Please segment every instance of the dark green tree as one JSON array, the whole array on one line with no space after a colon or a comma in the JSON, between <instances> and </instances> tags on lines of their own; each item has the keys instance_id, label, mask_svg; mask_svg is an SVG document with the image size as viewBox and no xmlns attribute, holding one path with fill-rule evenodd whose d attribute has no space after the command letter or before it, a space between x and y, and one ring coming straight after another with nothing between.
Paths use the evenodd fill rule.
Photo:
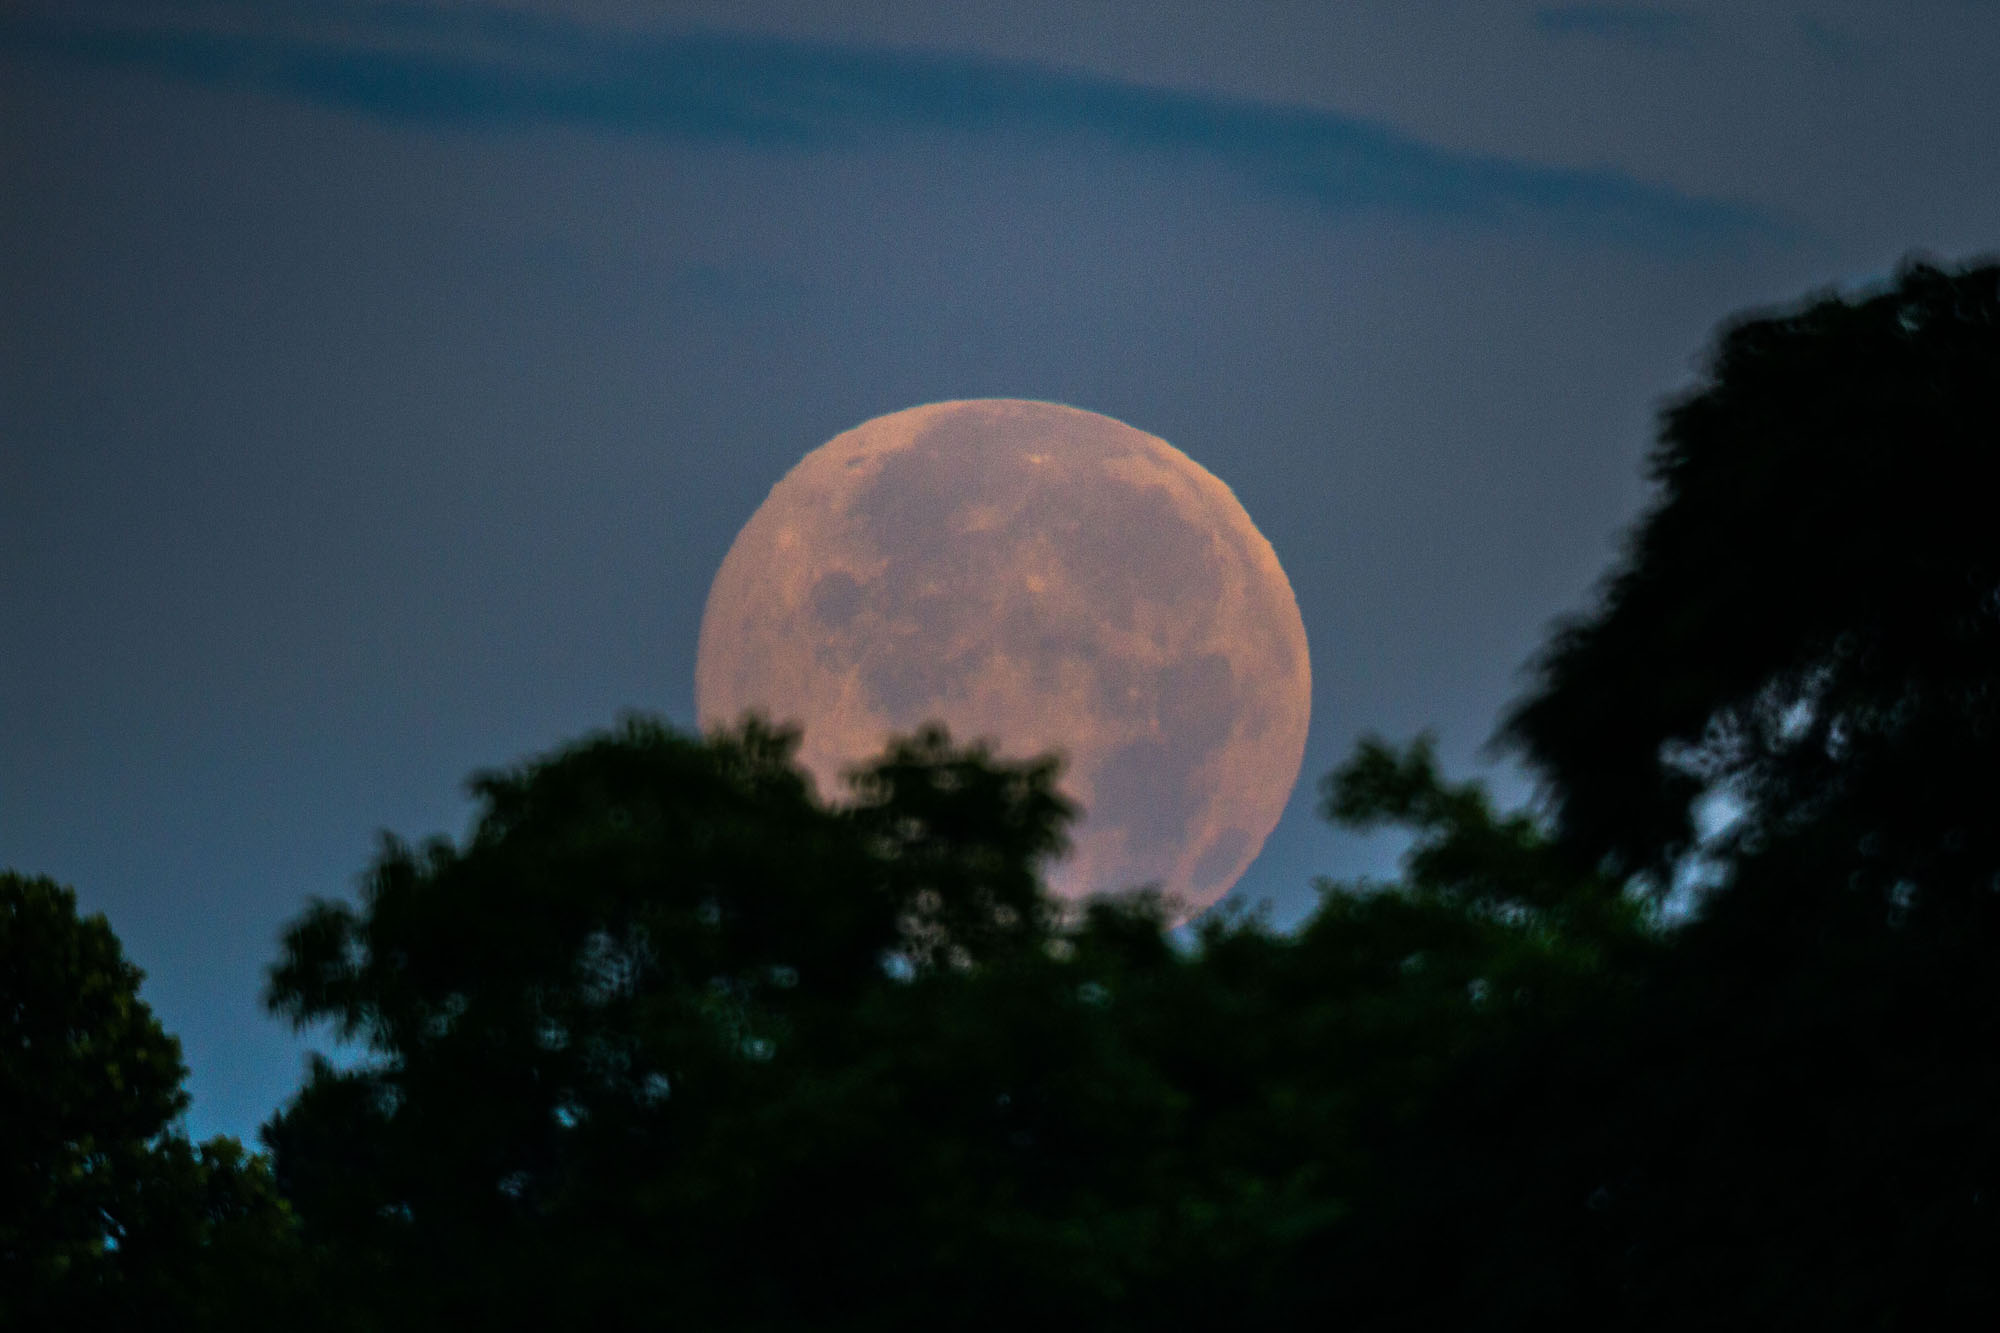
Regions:
<instances>
[{"instance_id":1,"label":"dark green tree","mask_svg":"<svg viewBox=\"0 0 2000 1333\"><path fill-rule=\"evenodd\" d=\"M1697 839L1693 810L1703 796L1724 792L1743 807L1737 847L1761 849L1813 830L1841 829L1839 840L1797 854L1817 856L1820 879L1855 876L1875 904L1982 931L2000 857L2000 825L1990 815L2000 794L2000 550L1990 496L2000 465L2000 265L1939 268L1911 263L1890 287L1855 298L1830 296L1732 321L1717 339L1702 383L1666 408L1649 469L1659 491L1590 612L1561 626L1539 661L1535 686L1511 711L1501 733L1544 777L1563 840L1584 857L1664 881Z\"/></svg>"},{"instance_id":2,"label":"dark green tree","mask_svg":"<svg viewBox=\"0 0 2000 1333\"><path fill-rule=\"evenodd\" d=\"M1509 1161L1548 1167L1498 1176L1523 1204L1486 1216L1485 1278L1463 1307L1470 1327L1519 1327L1494 1312L1585 1313L1620 1326L1928 1328L1991 1321L2000 1302L1990 1258L2000 1240L1991 1202L2000 1170L2000 1014L1990 979L2000 894L2000 545L1988 502L2000 452L2000 266L1908 266L1887 289L1739 319L1720 334L1704 382L1665 411L1651 469L1660 491L1590 613L1559 628L1502 733L1542 775L1567 859L1661 887L1689 864L1701 800L1724 794L1740 808L1734 826L1702 848L1719 883L1644 980L1646 1000L1621 1027L1551 1033L1544 1078L1464 1103L1512 1126Z\"/></svg>"},{"instance_id":3,"label":"dark green tree","mask_svg":"<svg viewBox=\"0 0 2000 1333\"><path fill-rule=\"evenodd\" d=\"M795 737L757 724L701 741L639 719L537 762L475 779L481 814L466 845L384 843L358 905L318 902L288 930L268 995L277 1012L365 1041L374 1058L345 1071L324 1064L266 1131L284 1184L314 1235L338 1246L361 1288L391 1293L377 1316L419 1324L466 1313L500 1326L550 1320L650 1327L667 1308L707 1326L786 1318L842 1274L823 1257L868 1230L778 1186L791 1173L825 1169L823 1160L787 1165L792 1146L836 1138L847 1161L863 1161L862 1141L838 1138L881 1092L854 1082L876 1046L859 1035L882 994L1036 953L1052 925L1036 862L1060 847L1068 807L1054 792L1051 764L1003 765L930 732L899 744L858 778L848 806L821 805L792 762ZM851 1183L857 1200L884 1184L864 1177Z\"/></svg>"},{"instance_id":4,"label":"dark green tree","mask_svg":"<svg viewBox=\"0 0 2000 1333\"><path fill-rule=\"evenodd\" d=\"M263 1323L295 1295L306 1271L287 1212L275 1193L267 1163L224 1137L193 1146L176 1125L187 1100L179 1046L138 996L140 977L102 915L78 916L74 892L48 879L0 872L0 1327L229 1328Z\"/></svg>"},{"instance_id":5,"label":"dark green tree","mask_svg":"<svg viewBox=\"0 0 2000 1333\"><path fill-rule=\"evenodd\" d=\"M1315 1070L1324 1096L1344 1103L1355 1141L1349 1220L1301 1257L1311 1260L1297 1298L1316 1319L1368 1330L1534 1326L1540 1285L1561 1289L1570 1319L1586 1307L1565 1267L1574 1258L1561 1225L1520 1246L1513 1232L1542 1198L1584 1198L1597 1165L1549 1136L1545 1089L1572 1076L1646 1007L1646 981L1667 948L1649 908L1594 871L1579 871L1533 815L1497 812L1480 783L1446 781L1427 737L1399 749L1370 738L1321 785L1322 813L1348 828L1394 827L1410 837L1400 878L1387 884L1325 884L1322 906L1299 930L1296 947L1297 1019L1319 1049L1288 1058L1288 1079Z\"/></svg>"},{"instance_id":6,"label":"dark green tree","mask_svg":"<svg viewBox=\"0 0 2000 1333\"><path fill-rule=\"evenodd\" d=\"M1352 823L1401 822L1417 835L1405 884L1335 889L1296 935L1277 935L1252 915L1218 915L1178 947L1159 899L1141 894L1058 910L1038 875L1070 816L1049 763L1005 764L932 730L899 742L856 775L846 805L821 805L792 764L792 737L757 725L701 741L637 720L475 785L481 814L466 844L384 845L357 905L317 903L289 929L269 994L278 1011L366 1041L372 1058L346 1070L323 1064L266 1133L311 1238L334 1252L353 1320L405 1328L472 1313L492 1326L656 1327L665 1317L709 1328L1150 1328L1185 1321L1276 1327L1347 1313L1408 1255L1437 1248L1426 1229L1449 1195L1420 1132L1440 1098L1558 1014L1608 1013L1653 943L1639 907L1552 853L1533 820L1496 815L1478 788L1445 784L1424 745L1401 754L1371 743L1327 788L1328 811Z\"/></svg>"},{"instance_id":7,"label":"dark green tree","mask_svg":"<svg viewBox=\"0 0 2000 1333\"><path fill-rule=\"evenodd\" d=\"M475 785L482 811L466 844L384 845L357 905L318 903L289 930L270 994L279 1011L365 1039L372 1058L346 1070L323 1065L266 1132L310 1236L336 1252L355 1318L399 1328L473 1314L493 1326L792 1328L1151 1328L1187 1320L1277 1327L1332 1311L1330 1279L1377 1229L1352 1200L1390 1194L1369 1153L1396 1146L1469 1056L1534 1013L1579 1005L1634 943L1635 908L1572 876L1553 890L1531 874L1542 849L1529 824L1495 817L1475 791L1445 788L1422 752L1403 760L1370 750L1346 800L1354 818L1409 818L1425 831L1418 886L1359 895L1331 892L1313 926L1291 938L1240 915L1208 922L1191 948L1171 943L1163 905L1145 893L1058 911L1038 877L1069 816L1048 763L1007 764L926 731L857 773L847 805L820 805L791 764L791 737L756 726L702 741L634 722ZM1500 869L1475 885L1476 843Z\"/></svg>"}]
</instances>

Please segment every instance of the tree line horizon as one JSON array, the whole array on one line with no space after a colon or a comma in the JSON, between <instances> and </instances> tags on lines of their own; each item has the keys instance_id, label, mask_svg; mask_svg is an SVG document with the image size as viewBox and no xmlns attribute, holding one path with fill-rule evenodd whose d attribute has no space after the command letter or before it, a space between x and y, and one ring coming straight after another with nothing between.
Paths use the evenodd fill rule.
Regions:
<instances>
[{"instance_id":1,"label":"tree line horizon","mask_svg":"<svg viewBox=\"0 0 2000 1333\"><path fill-rule=\"evenodd\" d=\"M469 783L478 814L463 840L383 838L355 902L313 899L286 928L262 998L272 1015L365 1048L349 1066L317 1057L250 1149L231 1137L190 1141L180 1046L150 1012L111 925L53 878L0 871L0 1328L507 1329L1296 1328L1526 1330L1552 1327L1934 1329L2000 1314L2000 522L2000 263L1906 261L1891 282L1739 315L1719 326L1698 384L1664 405L1646 470L1655 492L1585 609L1554 625L1495 738L1538 782L1531 807L1498 810L1481 784L1443 774L1430 741L1366 738L1319 786L1321 814L1347 828L1398 827L1411 839L1395 881L1318 884L1318 907L1287 932L1249 911L1210 911L1176 944L1170 906L1148 891L1064 904L1040 876L1076 815L1052 758L1013 762L933 728L892 740L839 801L819 798L795 761L798 735L755 718L701 737L640 715ZM1668 921L1663 896L1694 883L1694 909Z\"/></svg>"}]
</instances>

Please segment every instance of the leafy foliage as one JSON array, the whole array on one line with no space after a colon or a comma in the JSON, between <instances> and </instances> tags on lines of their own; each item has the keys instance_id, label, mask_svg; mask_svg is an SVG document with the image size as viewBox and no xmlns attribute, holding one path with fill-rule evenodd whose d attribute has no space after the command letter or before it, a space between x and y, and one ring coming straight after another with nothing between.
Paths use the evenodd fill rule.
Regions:
<instances>
[{"instance_id":1,"label":"leafy foliage","mask_svg":"<svg viewBox=\"0 0 2000 1333\"><path fill-rule=\"evenodd\" d=\"M1948 271L1920 264L1906 267L1892 288L1854 300L1830 296L1729 324L1717 342L1705 382L1666 411L1650 470L1661 491L1591 613L1559 628L1541 659L1536 688L1511 711L1502 731L1545 775L1566 842L1625 871L1662 872L1694 843L1693 805L1707 792L1727 791L1749 812L1738 838L1758 846L1806 826L1840 826L1880 850L1869 888L1884 897L1907 881L1930 905L1986 888L1968 870L1996 860L1993 748L2000 739L2000 697L1992 684L2000 649L2000 557L1990 496L2000 465L2000 265Z\"/></svg>"},{"instance_id":2,"label":"leafy foliage","mask_svg":"<svg viewBox=\"0 0 2000 1333\"><path fill-rule=\"evenodd\" d=\"M344 1072L324 1065L268 1131L284 1184L310 1224L398 1282L433 1294L396 1310L419 1321L470 1308L497 1322L576 1316L576 1293L594 1292L591 1320L643 1324L666 1301L715 1321L751 1322L793 1307L769 1281L733 1283L780 1243L772 1218L822 1214L824 1202L776 1197L790 1173L826 1173L828 1164L789 1155L828 1136L829 1123L801 1115L801 1099L834 1124L859 1128L880 1117L894 1091L861 1072L879 1045L861 1029L902 974L921 992L941 976L1034 954L1052 919L1036 878L1036 860L1059 847L1068 807L1054 794L1052 765L999 766L930 732L897 746L858 778L851 807L820 807L791 761L795 738L751 720L738 732L695 741L639 719L532 765L474 780L482 814L467 846L384 844L360 906L318 903L288 932L269 998L279 1012L366 1039L377 1059ZM834 1277L822 1258L865 1227L827 1231L819 1263L803 1244L790 1258ZM842 1172L868 1159L865 1141L841 1145ZM885 1176L848 1182L857 1193L886 1184Z\"/></svg>"},{"instance_id":3,"label":"leafy foliage","mask_svg":"<svg viewBox=\"0 0 2000 1333\"><path fill-rule=\"evenodd\" d=\"M1703 848L1720 882L1645 980L1650 995L1627 1023L1594 1037L1580 1031L1552 1048L1591 1068L1590 1086L1524 1097L1533 1159L1595 1163L1591 1238L1563 1248L1597 1301L1635 1326L1793 1324L1923 1328L1992 1311L1999 1297L1988 1258L2000 1236L1989 1202L2000 1157L2000 1012L1990 992L2000 858L1992 812L2000 795L2000 558L1989 500L2000 441L2000 265L1946 271L1913 264L1886 290L1852 300L1828 297L1732 324L1719 339L1706 383L1666 411L1652 470L1662 489L1591 614L1560 629L1503 731L1540 769L1567 859L1664 883L1696 845L1695 806L1720 792L1739 805L1734 825ZM1507 1274L1533 1271L1544 1247L1486 1246ZM1536 1226L1556 1226L1566 1210L1553 1198Z\"/></svg>"},{"instance_id":4,"label":"leafy foliage","mask_svg":"<svg viewBox=\"0 0 2000 1333\"><path fill-rule=\"evenodd\" d=\"M186 1103L180 1049L137 995L141 973L127 961L104 917L78 917L74 892L50 880L0 872L0 1190L0 1326L29 1328L115 1320L129 1327L232 1327L264 1314L257 1309L272 1283L304 1270L266 1164L226 1138L192 1146L173 1124Z\"/></svg>"},{"instance_id":5,"label":"leafy foliage","mask_svg":"<svg viewBox=\"0 0 2000 1333\"><path fill-rule=\"evenodd\" d=\"M1376 1187L1370 1156L1396 1141L1470 1053L1525 1020L1611 985L1611 954L1643 947L1639 915L1594 881L1553 892L1533 874L1546 851L1528 821L1495 817L1475 789L1445 787L1425 752L1367 751L1339 782L1352 818L1416 818L1435 847L1414 859L1415 886L1361 897L1334 890L1311 928L1283 938L1251 918L1211 922L1192 950L1171 943L1159 900L1143 894L1059 913L1036 873L1070 817L1050 763L1005 764L932 730L898 743L855 777L851 805L818 807L789 764L791 738L758 726L698 741L639 720L509 773L476 780L483 811L467 846L385 844L358 906L317 904L289 931L270 997L283 1013L367 1038L377 1058L347 1071L324 1065L267 1131L285 1185L313 1234L345 1255L367 1319L400 1327L475 1309L487 1323L651 1327L665 1307L707 1327L1142 1326L1191 1317L1284 1320L1323 1306L1323 1268L1373 1223L1350 1221L1352 1196ZM1504 876L1533 907L1463 890L1474 859L1511 854Z\"/></svg>"}]
</instances>

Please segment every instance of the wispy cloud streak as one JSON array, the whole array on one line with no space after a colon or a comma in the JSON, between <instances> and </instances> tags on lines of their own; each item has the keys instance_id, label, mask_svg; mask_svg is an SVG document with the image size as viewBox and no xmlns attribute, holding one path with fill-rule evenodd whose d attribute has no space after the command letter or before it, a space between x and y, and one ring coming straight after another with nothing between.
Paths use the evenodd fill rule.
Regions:
<instances>
[{"instance_id":1,"label":"wispy cloud streak","mask_svg":"<svg viewBox=\"0 0 2000 1333\"><path fill-rule=\"evenodd\" d=\"M1142 86L1023 63L802 42L712 31L630 32L493 8L391 4L195 8L169 4L146 9L0 16L0 56L143 71L205 85L245 89L413 125L510 132L558 124L618 133L729 141L760 148L830 149L915 131L1046 140L1084 136L1137 152L1209 158L1255 183L1332 210L1380 209L1498 221L1526 214L1643 239L1690 242L1783 230L1778 222L1747 207L1656 188L1611 171L1558 169L1436 147L1354 117Z\"/></svg>"}]
</instances>

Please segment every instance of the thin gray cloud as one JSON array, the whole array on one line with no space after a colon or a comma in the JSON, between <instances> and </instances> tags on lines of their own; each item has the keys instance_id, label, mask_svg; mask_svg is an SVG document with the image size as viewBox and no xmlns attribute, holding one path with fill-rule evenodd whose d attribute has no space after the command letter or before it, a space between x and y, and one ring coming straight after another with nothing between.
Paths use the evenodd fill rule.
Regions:
<instances>
[{"instance_id":1,"label":"thin gray cloud","mask_svg":"<svg viewBox=\"0 0 2000 1333\"><path fill-rule=\"evenodd\" d=\"M767 150L826 151L912 131L1031 140L1085 137L1138 153L1206 159L1255 184L1336 211L1380 209L1499 222L1522 216L1650 243L1696 243L1788 230L1782 222L1745 205L1675 192L1608 170L1569 170L1440 148L1371 122L1328 112L1193 94L1015 62L691 30L639 32L474 5L165 6L86 9L0 17L0 57L133 70L203 85L250 90L410 125L501 133L561 124L612 133L712 140Z\"/></svg>"}]
</instances>

